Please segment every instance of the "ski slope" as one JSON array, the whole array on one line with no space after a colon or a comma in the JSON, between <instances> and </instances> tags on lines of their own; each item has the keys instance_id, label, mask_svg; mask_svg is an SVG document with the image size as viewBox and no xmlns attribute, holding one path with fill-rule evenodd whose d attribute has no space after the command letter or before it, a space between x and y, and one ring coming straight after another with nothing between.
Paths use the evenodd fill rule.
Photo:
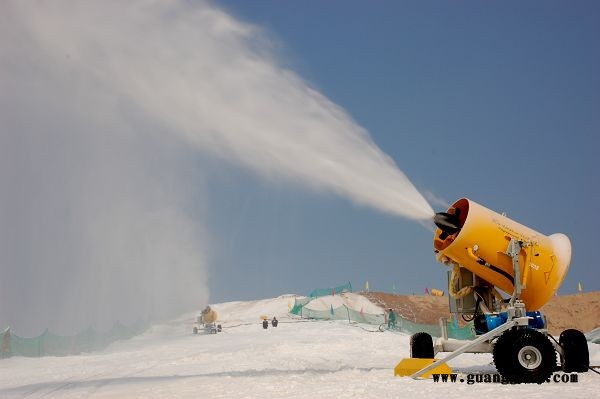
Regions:
<instances>
[{"instance_id":1,"label":"ski slope","mask_svg":"<svg viewBox=\"0 0 600 399\"><path fill-rule=\"evenodd\" d=\"M256 301L223 303L212 306L219 312L224 331L216 335L191 335L192 314L152 328L143 335L111 345L106 351L77 356L34 358L16 357L0 360L0 398L293 398L386 398L397 397L428 398L502 397L553 398L600 398L600 376L591 372L579 375L579 382L567 384L519 385L448 383L393 377L393 368L401 358L408 356L408 336L391 332L375 332L376 326L349 324L343 321L304 321L290 318L287 313L289 302L293 303L293 296L283 296L278 298ZM495 373L490 354L465 354L451 363L456 373ZM259 319L261 315L280 319L279 327L263 330ZM591 364L600 364L600 345L590 344Z\"/></svg>"}]
</instances>

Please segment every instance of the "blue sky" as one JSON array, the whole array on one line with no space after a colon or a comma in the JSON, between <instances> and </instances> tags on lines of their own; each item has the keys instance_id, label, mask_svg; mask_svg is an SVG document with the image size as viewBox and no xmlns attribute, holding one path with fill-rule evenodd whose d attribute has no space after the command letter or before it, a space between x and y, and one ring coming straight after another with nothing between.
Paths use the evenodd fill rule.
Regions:
<instances>
[{"instance_id":1,"label":"blue sky","mask_svg":"<svg viewBox=\"0 0 600 399\"><path fill-rule=\"evenodd\" d=\"M338 1L319 2L243 1L217 1L219 5L241 19L268 30L283 61L348 112L396 162L421 191L429 191L451 203L464 195L543 233L563 232L573 240L573 263L560 293L574 293L580 280L586 290L600 290L599 274L595 260L599 171L596 159L600 121L600 51L598 47L600 7L596 2L374 2ZM212 170L207 183L210 189L210 228L214 244L209 278L212 301L263 297L287 292L306 293L316 286L328 286L351 281L358 289L368 279L372 289L390 291L394 283L399 293L421 293L425 287L445 288L445 268L434 261L431 233L413 221L391 217L335 197L263 180L232 166Z\"/></svg>"}]
</instances>

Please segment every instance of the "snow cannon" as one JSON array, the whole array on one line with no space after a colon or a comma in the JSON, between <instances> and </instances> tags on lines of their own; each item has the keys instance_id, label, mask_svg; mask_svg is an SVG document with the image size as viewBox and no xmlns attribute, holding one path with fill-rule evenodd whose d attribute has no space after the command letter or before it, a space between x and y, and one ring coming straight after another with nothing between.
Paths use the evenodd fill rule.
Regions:
<instances>
[{"instance_id":1,"label":"snow cannon","mask_svg":"<svg viewBox=\"0 0 600 399\"><path fill-rule=\"evenodd\" d=\"M203 311L202 316L203 323L213 323L217 321L218 317L218 313L214 310L208 307L208 310Z\"/></svg>"},{"instance_id":2,"label":"snow cannon","mask_svg":"<svg viewBox=\"0 0 600 399\"><path fill-rule=\"evenodd\" d=\"M497 213L469 199L463 198L457 201L445 212L436 213L434 222L438 228L435 233L433 244L438 256L438 260L445 264L458 265L467 269L480 279L511 295L515 290L514 278L519 278L521 282L520 298L530 310L538 310L553 296L560 286L568 271L571 258L571 244L566 235L558 233L547 236L514 221L506 216ZM511 241L518 242L518 270L514 269L510 245Z\"/></svg>"},{"instance_id":3,"label":"snow cannon","mask_svg":"<svg viewBox=\"0 0 600 399\"><path fill-rule=\"evenodd\" d=\"M446 211L435 214L433 221L437 227L433 242L438 261L453 268L448 273L448 288L450 313L472 326L473 339L457 339L449 336L447 319L441 317L439 338L434 341L428 332L419 332L411 336L410 345L411 358L404 359L396 366L395 375L417 378L444 373L442 365L464 353L492 353L495 367L508 383L542 383L549 380L553 372L561 369L565 372L587 372L589 368L589 354L586 338L581 331L569 329L562 332L558 341L549 339L546 320L539 310L558 290L568 271L571 259L571 243L564 234L544 235L466 198L461 198ZM450 352L443 359L434 359L440 352ZM557 352L561 366L557 366ZM500 291L511 297L506 298Z\"/></svg>"},{"instance_id":4,"label":"snow cannon","mask_svg":"<svg viewBox=\"0 0 600 399\"><path fill-rule=\"evenodd\" d=\"M197 316L192 328L193 334L197 334L202 331L211 334L215 334L222 331L222 326L215 323L218 319L218 313L208 305L201 313L201 315Z\"/></svg>"}]
</instances>

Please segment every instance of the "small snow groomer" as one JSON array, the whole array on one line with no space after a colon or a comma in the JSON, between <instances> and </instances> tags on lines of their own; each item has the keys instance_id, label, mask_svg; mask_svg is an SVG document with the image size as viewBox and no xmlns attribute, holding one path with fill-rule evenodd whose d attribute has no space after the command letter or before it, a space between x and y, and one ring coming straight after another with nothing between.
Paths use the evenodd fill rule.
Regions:
<instances>
[{"instance_id":1,"label":"small snow groomer","mask_svg":"<svg viewBox=\"0 0 600 399\"><path fill-rule=\"evenodd\" d=\"M449 339L446 320L440 319L441 336L434 341L430 335L424 332L413 334L410 343L411 358L402 360L395 368L395 375L409 375L415 378L436 374L446 374L452 372L446 363L463 353L492 353L496 369L506 381L512 383L541 383L549 380L553 372L561 369L566 372L586 372L589 367L589 356L586 338L581 331L571 329L561 332L558 343L547 331L547 322L539 309L550 300L559 288L568 271L571 258L571 243L565 234L544 235L484 207L469 199L463 198L457 201L445 212L438 213L433 217L437 227L433 243L438 261L452 268L449 272L450 311L468 322L472 321L476 338L472 341ZM440 361L433 358L440 352L451 352ZM560 368L557 364L557 352L560 359Z\"/></svg>"},{"instance_id":2,"label":"small snow groomer","mask_svg":"<svg viewBox=\"0 0 600 399\"><path fill-rule=\"evenodd\" d=\"M220 324L216 324L218 317L218 313L209 306L207 306L196 319L193 325L193 333L197 334L202 331L202 332L210 334L215 334L223 330Z\"/></svg>"}]
</instances>

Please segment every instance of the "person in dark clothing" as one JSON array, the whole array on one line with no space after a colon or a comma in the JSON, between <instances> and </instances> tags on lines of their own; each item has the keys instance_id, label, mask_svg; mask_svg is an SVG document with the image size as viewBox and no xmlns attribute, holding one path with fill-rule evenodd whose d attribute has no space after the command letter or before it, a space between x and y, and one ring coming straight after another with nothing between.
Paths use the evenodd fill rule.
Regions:
<instances>
[{"instance_id":1,"label":"person in dark clothing","mask_svg":"<svg viewBox=\"0 0 600 399\"><path fill-rule=\"evenodd\" d=\"M262 323L263 328L266 329L268 328L268 324L269 324L267 319L264 319Z\"/></svg>"},{"instance_id":2,"label":"person in dark clothing","mask_svg":"<svg viewBox=\"0 0 600 399\"><path fill-rule=\"evenodd\" d=\"M392 308L389 309L388 318L388 327L389 329L393 329L396 328L396 316Z\"/></svg>"},{"instance_id":3,"label":"person in dark clothing","mask_svg":"<svg viewBox=\"0 0 600 399\"><path fill-rule=\"evenodd\" d=\"M275 316L274 316L271 322L271 323L273 327L277 327L278 323L278 321Z\"/></svg>"}]
</instances>

